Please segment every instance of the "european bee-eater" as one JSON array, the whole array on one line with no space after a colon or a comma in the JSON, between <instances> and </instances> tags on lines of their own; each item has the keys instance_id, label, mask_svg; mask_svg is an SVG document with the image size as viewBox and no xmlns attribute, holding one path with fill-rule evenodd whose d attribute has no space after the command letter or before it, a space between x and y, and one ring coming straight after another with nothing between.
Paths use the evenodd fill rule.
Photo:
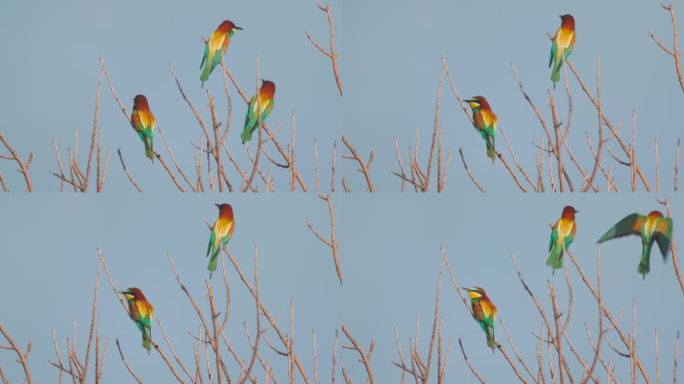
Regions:
<instances>
[{"instance_id":1,"label":"european bee-eater","mask_svg":"<svg viewBox=\"0 0 684 384\"><path fill-rule=\"evenodd\" d=\"M147 98L143 95L136 95L134 98L134 102L133 111L131 115L131 122L132 126L137 133L139 137L144 143L146 156L153 161L155 154L153 147L153 132L155 127L156 121L155 117L150 110Z\"/></svg>"},{"instance_id":2,"label":"european bee-eater","mask_svg":"<svg viewBox=\"0 0 684 384\"><path fill-rule=\"evenodd\" d=\"M244 130L241 134L242 142L243 144L251 139L253 132L258 128L259 120L259 113L261 114L261 121L263 122L269 115L273 109L274 105L275 84L271 81L265 80L262 79L262 84L257 95L254 95L250 100L245 120ZM257 110L257 104L259 104L259 112Z\"/></svg>"},{"instance_id":3,"label":"european bee-eater","mask_svg":"<svg viewBox=\"0 0 684 384\"><path fill-rule=\"evenodd\" d=\"M230 20L224 20L212 34L209 39L205 43L205 48L200 68L204 67L201 74L202 87L205 81L207 81L209 76L221 61L228 49L232 35L238 30L242 30L242 28L237 26Z\"/></svg>"},{"instance_id":4,"label":"european bee-eater","mask_svg":"<svg viewBox=\"0 0 684 384\"><path fill-rule=\"evenodd\" d=\"M487 346L494 350L497 346L494 336L494 323L497 312L497 308L481 287L474 287L472 288L463 288L468 291L471 302L473 317L478 323L486 334L487 342Z\"/></svg>"},{"instance_id":5,"label":"european bee-eater","mask_svg":"<svg viewBox=\"0 0 684 384\"><path fill-rule=\"evenodd\" d=\"M563 64L574 48L576 39L575 25L575 21L573 16L569 14L559 15L561 19L561 25L554 36L549 60L549 67L553 66L552 70L551 79L554 84L554 89L556 84L560 79L560 70Z\"/></svg>"},{"instance_id":6,"label":"european bee-eater","mask_svg":"<svg viewBox=\"0 0 684 384\"><path fill-rule=\"evenodd\" d=\"M655 241L657 243L664 261L669 251L672 234L673 223L671 218L663 217L661 212L654 210L646 216L636 213L630 214L621 220L607 231L598 241L598 243L617 238L629 235L640 235L642 240L642 249L640 261L638 267L638 272L642 274L643 279L650 269L650 256L652 247Z\"/></svg>"},{"instance_id":7,"label":"european bee-eater","mask_svg":"<svg viewBox=\"0 0 684 384\"><path fill-rule=\"evenodd\" d=\"M487 156L494 162L496 154L495 145L495 134L497 122L497 117L491 109L485 97L481 96L475 96L469 100L465 100L469 105L472 110L473 116L473 125L485 141L487 150Z\"/></svg>"},{"instance_id":8,"label":"european bee-eater","mask_svg":"<svg viewBox=\"0 0 684 384\"><path fill-rule=\"evenodd\" d=\"M128 290L120 292L125 296L129 306L130 317L142 333L142 346L150 352L151 347L151 324L154 311L152 304L149 303L142 292L139 288L129 288Z\"/></svg>"},{"instance_id":9,"label":"european bee-eater","mask_svg":"<svg viewBox=\"0 0 684 384\"><path fill-rule=\"evenodd\" d=\"M555 273L555 270L563 267L562 257L566 249L568 249L574 239L576 232L575 214L578 212L573 206L565 206L560 217L552 227L549 245L549 255L546 264L552 267Z\"/></svg>"},{"instance_id":10,"label":"european bee-eater","mask_svg":"<svg viewBox=\"0 0 684 384\"><path fill-rule=\"evenodd\" d=\"M223 203L225 204L215 204L219 210L219 215L212 227L207 252L207 257L211 256L208 266L208 270L210 271L210 279L212 274L217 268L218 260L220 253L232 237L235 227L234 223L233 210L230 204Z\"/></svg>"}]
</instances>

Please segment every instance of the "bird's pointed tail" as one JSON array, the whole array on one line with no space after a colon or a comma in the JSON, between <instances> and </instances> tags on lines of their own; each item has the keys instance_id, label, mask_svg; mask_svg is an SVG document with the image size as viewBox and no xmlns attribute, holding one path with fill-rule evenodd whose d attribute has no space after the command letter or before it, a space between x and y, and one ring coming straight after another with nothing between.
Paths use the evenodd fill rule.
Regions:
<instances>
[{"instance_id":1,"label":"bird's pointed tail","mask_svg":"<svg viewBox=\"0 0 684 384\"><path fill-rule=\"evenodd\" d=\"M487 155L492 161L494 163L496 156L496 152L495 148L494 137L492 136L487 136L486 140L487 154Z\"/></svg>"},{"instance_id":2,"label":"bird's pointed tail","mask_svg":"<svg viewBox=\"0 0 684 384\"><path fill-rule=\"evenodd\" d=\"M494 331L493 327L487 327L487 332L486 330L487 336L487 346L491 348L494 351L497 346L494 336Z\"/></svg>"},{"instance_id":3,"label":"bird's pointed tail","mask_svg":"<svg viewBox=\"0 0 684 384\"><path fill-rule=\"evenodd\" d=\"M217 265L220 253L220 248L213 253L211 257L208 265L208 269L210 272L210 279L214 271L216 271L217 267Z\"/></svg>"},{"instance_id":4,"label":"bird's pointed tail","mask_svg":"<svg viewBox=\"0 0 684 384\"><path fill-rule=\"evenodd\" d=\"M149 158L153 163L155 156L155 151L154 153L152 138L147 138L145 139L145 143L146 157Z\"/></svg>"},{"instance_id":5,"label":"bird's pointed tail","mask_svg":"<svg viewBox=\"0 0 684 384\"><path fill-rule=\"evenodd\" d=\"M643 247L642 253L638 267L638 272L643 275L641 276L645 279L646 273L647 275L650 271L650 254L652 243L651 246L647 245Z\"/></svg>"},{"instance_id":6,"label":"bird's pointed tail","mask_svg":"<svg viewBox=\"0 0 684 384\"><path fill-rule=\"evenodd\" d=\"M556 60L553 65L552 73L551 78L554 84L554 88L555 90L556 83L560 81L560 70L562 66L563 62L562 58L556 58Z\"/></svg>"},{"instance_id":7,"label":"bird's pointed tail","mask_svg":"<svg viewBox=\"0 0 684 384\"><path fill-rule=\"evenodd\" d=\"M202 88L204 83L204 81L205 83L208 79L211 72L213 68L212 67L209 63L206 63L200 77L200 79L202 83Z\"/></svg>"},{"instance_id":8,"label":"bird's pointed tail","mask_svg":"<svg viewBox=\"0 0 684 384\"><path fill-rule=\"evenodd\" d=\"M557 269L562 268L562 246L556 242L553 246L547 259L546 264L553 268L553 270Z\"/></svg>"},{"instance_id":9,"label":"bird's pointed tail","mask_svg":"<svg viewBox=\"0 0 684 384\"><path fill-rule=\"evenodd\" d=\"M147 327L143 327L142 338L142 346L149 352L151 348L151 328Z\"/></svg>"},{"instance_id":10,"label":"bird's pointed tail","mask_svg":"<svg viewBox=\"0 0 684 384\"><path fill-rule=\"evenodd\" d=\"M252 129L250 129L247 127L245 127L245 128L241 134L240 136L242 140L242 144L245 144L246 142L251 140L252 136Z\"/></svg>"}]
</instances>

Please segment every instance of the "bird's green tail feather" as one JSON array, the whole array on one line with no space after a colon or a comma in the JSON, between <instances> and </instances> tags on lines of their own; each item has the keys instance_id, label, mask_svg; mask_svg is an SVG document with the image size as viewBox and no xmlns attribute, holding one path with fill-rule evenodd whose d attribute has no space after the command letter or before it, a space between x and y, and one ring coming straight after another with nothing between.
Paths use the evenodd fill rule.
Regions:
<instances>
[{"instance_id":1,"label":"bird's green tail feather","mask_svg":"<svg viewBox=\"0 0 684 384\"><path fill-rule=\"evenodd\" d=\"M494 331L493 327L487 327L486 334L487 332L487 346L493 349L494 350L495 349L497 345L495 340L494 337Z\"/></svg>"},{"instance_id":2,"label":"bird's green tail feather","mask_svg":"<svg viewBox=\"0 0 684 384\"><path fill-rule=\"evenodd\" d=\"M245 127L245 128L241 134L242 144L246 142L251 140L253 131L255 130L256 125L255 125L248 123Z\"/></svg>"},{"instance_id":3,"label":"bird's green tail feather","mask_svg":"<svg viewBox=\"0 0 684 384\"><path fill-rule=\"evenodd\" d=\"M151 330L148 326L143 328L142 339L142 346L149 352L151 348Z\"/></svg>"},{"instance_id":4,"label":"bird's green tail feather","mask_svg":"<svg viewBox=\"0 0 684 384\"><path fill-rule=\"evenodd\" d=\"M649 245L644 246L638 267L638 272L643 275L641 276L645 279L646 274L648 274L650 270L650 254L652 243Z\"/></svg>"},{"instance_id":5,"label":"bird's green tail feather","mask_svg":"<svg viewBox=\"0 0 684 384\"><path fill-rule=\"evenodd\" d=\"M153 142L151 137L145 137L144 140L145 147L146 153L146 157L153 161L155 157L155 153L153 147Z\"/></svg>"},{"instance_id":6,"label":"bird's green tail feather","mask_svg":"<svg viewBox=\"0 0 684 384\"><path fill-rule=\"evenodd\" d=\"M213 272L216 271L217 267L218 260L220 253L220 249L217 249L212 255L209 262L208 267L209 272L210 270L210 279Z\"/></svg>"},{"instance_id":7,"label":"bird's green tail feather","mask_svg":"<svg viewBox=\"0 0 684 384\"><path fill-rule=\"evenodd\" d=\"M203 70L201 74L200 79L202 83L206 82L208 80L209 76L213 69L213 63L206 62Z\"/></svg>"},{"instance_id":8,"label":"bird's green tail feather","mask_svg":"<svg viewBox=\"0 0 684 384\"><path fill-rule=\"evenodd\" d=\"M494 141L494 137L492 136L487 136L486 141L487 152L487 156L494 162L496 157L496 153Z\"/></svg>"},{"instance_id":9,"label":"bird's green tail feather","mask_svg":"<svg viewBox=\"0 0 684 384\"><path fill-rule=\"evenodd\" d=\"M555 270L556 269L562 268L562 245L557 243L553 245L547 260L546 264L550 266Z\"/></svg>"},{"instance_id":10,"label":"bird's green tail feather","mask_svg":"<svg viewBox=\"0 0 684 384\"><path fill-rule=\"evenodd\" d=\"M560 70L563 63L563 61L561 57L556 57L556 61L554 62L553 67L551 78L551 80L554 82L554 86L560 79Z\"/></svg>"}]
</instances>

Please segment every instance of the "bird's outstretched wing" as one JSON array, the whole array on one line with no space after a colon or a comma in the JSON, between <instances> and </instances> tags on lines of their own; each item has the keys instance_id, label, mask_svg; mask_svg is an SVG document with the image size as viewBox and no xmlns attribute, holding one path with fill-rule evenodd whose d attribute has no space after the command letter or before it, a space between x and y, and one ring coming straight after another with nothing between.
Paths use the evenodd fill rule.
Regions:
<instances>
[{"instance_id":1,"label":"bird's outstretched wing","mask_svg":"<svg viewBox=\"0 0 684 384\"><path fill-rule=\"evenodd\" d=\"M601 243L608 240L634 234L640 235L641 229L646 219L646 217L637 213L633 213L625 217L608 230L604 235L600 237L597 243Z\"/></svg>"}]
</instances>

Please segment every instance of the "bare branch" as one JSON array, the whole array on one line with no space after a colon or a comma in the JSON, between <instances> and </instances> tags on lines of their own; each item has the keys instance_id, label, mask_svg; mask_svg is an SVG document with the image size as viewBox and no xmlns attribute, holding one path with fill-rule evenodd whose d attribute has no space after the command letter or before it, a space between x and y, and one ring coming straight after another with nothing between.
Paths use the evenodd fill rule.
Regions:
<instances>
[{"instance_id":1,"label":"bare branch","mask_svg":"<svg viewBox=\"0 0 684 384\"><path fill-rule=\"evenodd\" d=\"M463 153L462 148L459 148L459 153L465 170L472 181L481 193L482 192L486 192L485 190L471 172L465 160Z\"/></svg>"},{"instance_id":2,"label":"bare branch","mask_svg":"<svg viewBox=\"0 0 684 384\"><path fill-rule=\"evenodd\" d=\"M330 238L328 239L324 237L317 231L313 227L308 221L305 221L308 227L315 236L323 243L331 248L332 255L336 270L337 275L340 283L342 286L343 276L338 255L338 243L335 238L335 222L334 209L332 203L332 194L325 195L327 196L319 195L322 200L326 201L328 207L330 218Z\"/></svg>"},{"instance_id":3,"label":"bare branch","mask_svg":"<svg viewBox=\"0 0 684 384\"><path fill-rule=\"evenodd\" d=\"M659 48L674 59L676 70L677 75L680 86L684 93L684 76L682 72L681 61L681 53L679 52L677 40L678 38L678 32L675 13L674 8L672 4L667 5L660 3L661 7L665 10L669 12L671 19L672 26L673 30L673 48L671 49L666 48L654 35L654 34L649 31L650 36Z\"/></svg>"},{"instance_id":4,"label":"bare branch","mask_svg":"<svg viewBox=\"0 0 684 384\"><path fill-rule=\"evenodd\" d=\"M359 154L349 141L346 136L342 136L342 140L345 145L351 153L353 157L344 157L353 159L357 161L360 167L359 171L363 173L366 181L369 192L374 192L375 190L373 183L370 176L370 170L371 164L374 158L374 151L371 150L369 160L365 163L363 159L362 160Z\"/></svg>"},{"instance_id":5,"label":"bare branch","mask_svg":"<svg viewBox=\"0 0 684 384\"><path fill-rule=\"evenodd\" d=\"M366 370L370 384L376 384L375 378L370 362L370 352L367 354L364 349L359 343L353 336L343 323L342 327L342 331L352 344L354 351L355 349L358 353Z\"/></svg>"},{"instance_id":6,"label":"bare branch","mask_svg":"<svg viewBox=\"0 0 684 384\"><path fill-rule=\"evenodd\" d=\"M29 175L29 169L31 160L33 156L31 151L29 154L29 159L28 164L21 158L2 133L0 131L0 141L10 153L11 156L3 156L5 159L14 161L18 164L19 172L23 175L28 192L33 192L33 189L31 179Z\"/></svg>"},{"instance_id":7,"label":"bare branch","mask_svg":"<svg viewBox=\"0 0 684 384\"><path fill-rule=\"evenodd\" d=\"M130 365L126 359L121 349L120 344L118 338L116 338L115 341L120 356L122 360L128 371L134 379L138 384L143 384L142 380L139 377Z\"/></svg>"},{"instance_id":8,"label":"bare branch","mask_svg":"<svg viewBox=\"0 0 684 384\"><path fill-rule=\"evenodd\" d=\"M461 338L458 338L458 342L464 359L472 373L481 384L485 384L485 382L477 371L473 366L467 356L463 346Z\"/></svg>"},{"instance_id":9,"label":"bare branch","mask_svg":"<svg viewBox=\"0 0 684 384\"><path fill-rule=\"evenodd\" d=\"M342 84L339 72L337 59L338 57L337 53L335 49L334 28L329 4L324 6L318 4L318 8L326 14L329 26L330 36L330 49L331 50L327 51L323 48L311 37L309 33L305 32L305 34L308 39L321 53L330 58L335 79L340 96L342 96Z\"/></svg>"}]
</instances>

